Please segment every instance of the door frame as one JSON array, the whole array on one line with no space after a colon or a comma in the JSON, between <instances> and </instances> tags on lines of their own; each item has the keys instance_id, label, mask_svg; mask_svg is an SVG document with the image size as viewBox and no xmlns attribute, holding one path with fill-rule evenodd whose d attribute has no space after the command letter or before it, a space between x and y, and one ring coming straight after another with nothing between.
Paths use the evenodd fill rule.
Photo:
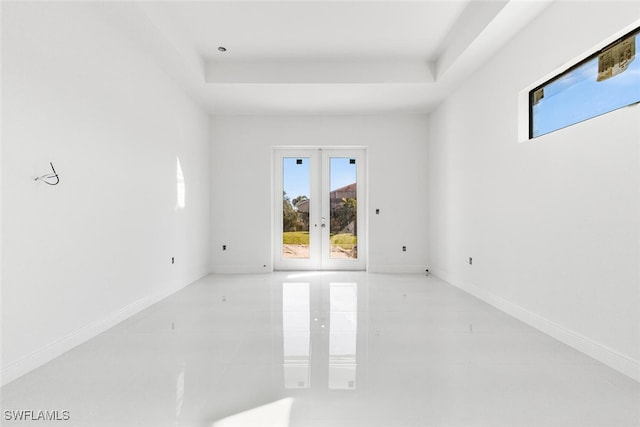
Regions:
<instances>
[{"instance_id":1,"label":"door frame","mask_svg":"<svg viewBox=\"0 0 640 427\"><path fill-rule=\"evenodd\" d=\"M280 271L303 270L333 270L366 271L368 267L368 228L367 224L368 200L368 178L367 167L368 153L366 147L360 146L272 146L272 153L272 246L272 260L273 270ZM277 196L283 192L282 184L283 180L282 157L299 157L310 158L311 200L322 200L322 208L310 210L310 238L314 237L323 241L318 245L310 246L310 259L282 259L282 218L282 196ZM355 158L357 166L357 192L358 208L357 213L358 259L331 259L323 244L324 240L328 241L330 231L329 220L329 201L328 197L330 184L329 157L340 157L343 153L345 157ZM320 228L323 215L326 219L327 227ZM313 235L314 224L318 224Z\"/></svg>"}]
</instances>

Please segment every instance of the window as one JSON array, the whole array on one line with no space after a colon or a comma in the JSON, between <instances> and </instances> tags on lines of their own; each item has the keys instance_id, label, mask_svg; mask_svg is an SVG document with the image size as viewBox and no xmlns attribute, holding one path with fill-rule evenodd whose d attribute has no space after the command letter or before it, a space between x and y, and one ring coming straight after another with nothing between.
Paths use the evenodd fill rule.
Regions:
<instances>
[{"instance_id":1,"label":"window","mask_svg":"<svg viewBox=\"0 0 640 427\"><path fill-rule=\"evenodd\" d=\"M630 105L640 102L640 28L636 28L622 37L529 92L529 139L534 138L618 109Z\"/></svg>"}]
</instances>

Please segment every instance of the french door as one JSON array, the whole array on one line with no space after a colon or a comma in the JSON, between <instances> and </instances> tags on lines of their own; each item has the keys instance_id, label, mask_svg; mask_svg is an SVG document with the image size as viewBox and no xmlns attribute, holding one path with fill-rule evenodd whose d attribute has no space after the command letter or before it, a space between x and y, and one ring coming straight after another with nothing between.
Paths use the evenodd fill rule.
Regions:
<instances>
[{"instance_id":1,"label":"french door","mask_svg":"<svg viewBox=\"0 0 640 427\"><path fill-rule=\"evenodd\" d=\"M275 191L274 196L275 215L274 266L276 270L364 270L366 265L365 256L365 152L361 149L280 149L274 150Z\"/></svg>"}]
</instances>

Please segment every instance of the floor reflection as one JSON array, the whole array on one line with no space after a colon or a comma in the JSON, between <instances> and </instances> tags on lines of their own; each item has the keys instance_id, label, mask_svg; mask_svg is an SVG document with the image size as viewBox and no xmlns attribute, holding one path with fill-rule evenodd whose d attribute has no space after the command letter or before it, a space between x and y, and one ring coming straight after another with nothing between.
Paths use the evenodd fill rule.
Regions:
<instances>
[{"instance_id":1,"label":"floor reflection","mask_svg":"<svg viewBox=\"0 0 640 427\"><path fill-rule=\"evenodd\" d=\"M312 298L310 290L311 284L303 282L283 283L282 288L283 361L284 385L285 389L297 389L310 388L313 366L317 366L316 375L321 375L328 368L328 389L350 390L356 388L357 366L357 329L358 301L357 282L331 282L328 287L322 287L320 293L313 293L318 298ZM328 330L323 313L329 313ZM318 315L312 319L311 312L312 306ZM312 362L312 348L315 349Z\"/></svg>"},{"instance_id":2,"label":"floor reflection","mask_svg":"<svg viewBox=\"0 0 640 427\"><path fill-rule=\"evenodd\" d=\"M283 322L284 385L286 389L301 388L310 388L310 349L311 341L310 318L310 283L284 283L282 288L283 298L283 308L282 312Z\"/></svg>"},{"instance_id":3,"label":"floor reflection","mask_svg":"<svg viewBox=\"0 0 640 427\"><path fill-rule=\"evenodd\" d=\"M330 313L329 352L329 376L328 385L330 389L356 389L356 370L357 366L356 359L357 337L357 283L330 283L329 291Z\"/></svg>"}]
</instances>

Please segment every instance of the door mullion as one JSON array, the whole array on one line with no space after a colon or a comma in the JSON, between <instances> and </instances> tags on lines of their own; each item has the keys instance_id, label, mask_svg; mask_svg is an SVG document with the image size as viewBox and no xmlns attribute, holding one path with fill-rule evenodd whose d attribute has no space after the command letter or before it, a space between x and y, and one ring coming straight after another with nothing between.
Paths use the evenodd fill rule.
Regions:
<instances>
[{"instance_id":1,"label":"door mullion","mask_svg":"<svg viewBox=\"0 0 640 427\"><path fill-rule=\"evenodd\" d=\"M311 176L311 195L310 218L312 214L314 219L310 226L310 251L314 269L318 270L321 269L322 238L321 231L321 216L318 207L321 202L321 192L318 183L321 178L321 158L319 150L308 150L312 169Z\"/></svg>"}]
</instances>

